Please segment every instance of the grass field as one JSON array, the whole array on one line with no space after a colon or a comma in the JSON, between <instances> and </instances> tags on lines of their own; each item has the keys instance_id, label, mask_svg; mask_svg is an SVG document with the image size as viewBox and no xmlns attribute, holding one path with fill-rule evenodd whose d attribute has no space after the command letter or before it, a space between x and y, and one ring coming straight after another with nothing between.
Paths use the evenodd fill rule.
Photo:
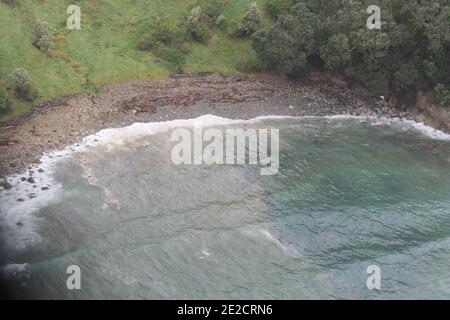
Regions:
<instances>
[{"instance_id":1,"label":"grass field","mask_svg":"<svg viewBox=\"0 0 450 320\"><path fill-rule=\"evenodd\" d=\"M204 4L211 0L137 0L133 1L119 0L86 0L82 1L50 0L9 0L3 2L15 2L8 5L0 1L0 80L7 80L10 73L17 68L26 68L41 95L32 105L57 97L76 92L95 91L102 85L141 79L151 80L169 77L173 69L169 62L156 56L152 51L140 51L138 47L139 39L153 30L160 18L182 27L192 7ZM227 23L225 28L212 28L209 43L203 44L192 40L187 42L188 49L182 71L186 73L213 72L228 74L236 74L245 73L259 63L251 45L251 39L233 36L233 32L238 26L246 12L251 0L229 0L224 11ZM46 21L51 24L55 38L55 48L48 55L32 45L33 34L32 27L37 20ZM71 4L77 4L81 9L81 30L70 31L66 28L67 8ZM17 99L15 108L10 112L0 116L0 121L15 117L29 110L32 104ZM259 0L258 5L264 13L264 0ZM265 13L263 24L272 22Z\"/></svg>"}]
</instances>

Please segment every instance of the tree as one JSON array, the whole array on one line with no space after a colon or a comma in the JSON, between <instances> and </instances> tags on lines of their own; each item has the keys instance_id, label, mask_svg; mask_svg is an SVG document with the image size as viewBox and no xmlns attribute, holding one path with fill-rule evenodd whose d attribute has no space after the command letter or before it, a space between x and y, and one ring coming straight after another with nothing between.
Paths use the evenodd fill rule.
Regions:
<instances>
[{"instance_id":1,"label":"tree","mask_svg":"<svg viewBox=\"0 0 450 320\"><path fill-rule=\"evenodd\" d=\"M352 55L350 44L348 37L344 34L340 33L329 38L327 43L321 47L320 52L320 57L324 62L326 67L330 69L337 69L344 66L348 65L351 61L351 53Z\"/></svg>"},{"instance_id":2,"label":"tree","mask_svg":"<svg viewBox=\"0 0 450 320\"><path fill-rule=\"evenodd\" d=\"M20 97L28 101L33 101L37 98L39 94L38 90L34 87L27 71L23 69L17 69L9 76L14 85L14 88Z\"/></svg>"},{"instance_id":3,"label":"tree","mask_svg":"<svg viewBox=\"0 0 450 320\"><path fill-rule=\"evenodd\" d=\"M267 0L266 6L269 13L272 17L277 18L281 15L289 13L288 12L290 7L291 7L293 0Z\"/></svg>"},{"instance_id":4,"label":"tree","mask_svg":"<svg viewBox=\"0 0 450 320\"><path fill-rule=\"evenodd\" d=\"M383 10L381 30L369 30L366 25L368 1L362 0L300 0L287 13L280 16L275 24L253 35L253 46L259 57L271 67L287 74L296 75L305 69L322 68L336 70L367 87L374 94L388 94L392 92L401 93L415 96L414 91L435 89L442 104L448 105L448 93L450 89L450 6L449 0L437 0L430 2L416 0L404 1L378 0Z\"/></svg>"},{"instance_id":5,"label":"tree","mask_svg":"<svg viewBox=\"0 0 450 320\"><path fill-rule=\"evenodd\" d=\"M318 22L317 16L310 11L304 4L300 3L292 8L289 14L280 16L277 23L269 28L258 32L253 37L253 47L259 56L279 71L289 74L295 73L301 70L306 66L308 56L312 54L317 48L315 36L316 27Z\"/></svg>"},{"instance_id":6,"label":"tree","mask_svg":"<svg viewBox=\"0 0 450 320\"><path fill-rule=\"evenodd\" d=\"M257 2L254 2L250 4L248 11L242 22L238 28L238 34L245 36L251 35L256 32L259 28L260 24L262 20L262 15L256 3Z\"/></svg>"},{"instance_id":7,"label":"tree","mask_svg":"<svg viewBox=\"0 0 450 320\"><path fill-rule=\"evenodd\" d=\"M44 52L48 53L50 49L54 48L54 44L53 37L51 27L47 22L43 21L38 21L34 24L33 28L34 38L33 43L36 47Z\"/></svg>"}]
</instances>

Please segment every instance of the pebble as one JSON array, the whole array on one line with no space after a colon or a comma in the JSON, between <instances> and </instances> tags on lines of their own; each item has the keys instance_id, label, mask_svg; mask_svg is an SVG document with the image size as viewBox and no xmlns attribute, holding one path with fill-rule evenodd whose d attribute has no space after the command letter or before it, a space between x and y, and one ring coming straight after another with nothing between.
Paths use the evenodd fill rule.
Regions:
<instances>
[{"instance_id":1,"label":"pebble","mask_svg":"<svg viewBox=\"0 0 450 320\"><path fill-rule=\"evenodd\" d=\"M170 103L175 103L185 95L201 105L200 109L193 107L192 116L196 115L200 111L206 113L215 107L219 110L223 110L223 116L230 114L237 117L246 116L245 110L241 115L238 109L249 110L249 115L258 115L278 113L287 113L295 115L323 115L340 114L375 115L389 104L382 98L383 103L378 99L368 102L367 110L354 111L367 104L358 99L358 90L341 89L325 84L313 87L301 86L283 81L279 84L274 85L269 81L261 80L255 81L230 77L219 78L213 76L198 79L194 78L172 79L160 82L150 82L144 91L147 96L167 94ZM39 139L39 149L33 141L20 143L24 150L31 150L28 155L24 152L13 152L0 158L2 162L0 167L5 168L5 172L16 172L15 167L25 168L32 163L37 151L47 149L59 148L70 140L63 136L65 131L70 129L71 134L84 136L89 132L93 133L105 127L118 127L127 125L136 120L129 113L124 118L128 120L120 124L123 116L111 103L114 99L125 100L140 92L142 87L135 87L129 84L117 85L118 91L105 87L105 91L100 94L96 102L97 106L91 108L82 101L74 101L74 105L79 103L82 107L83 117L87 119L84 114L92 115L95 121L80 120L80 114L73 114L62 105L61 110L55 108L56 114L51 113L55 118L45 124L45 129ZM138 111L136 106L132 106L140 121L146 122L162 120L169 118L167 113L174 114L174 109L169 106L163 105L163 109L150 118ZM213 95L216 88L221 95L222 89L225 93L230 92L233 98L223 106L215 101L211 103L208 99L198 100L195 92L212 94L211 99L221 99ZM263 108L259 109L253 97L263 101L276 101L280 103L274 110L270 108L269 103L263 103ZM408 116L403 113L399 113L393 106L388 108L395 109L395 116ZM181 114L191 114L187 108ZM238 97L233 97L233 91L239 93ZM422 117L418 116L418 120L425 121ZM244 81L237 86L236 81ZM291 101L296 105L288 105ZM53 154L48 156L53 159ZM214 90L209 89L211 85ZM389 112L387 107L385 111ZM58 120L61 115L61 121Z\"/></svg>"},{"instance_id":2,"label":"pebble","mask_svg":"<svg viewBox=\"0 0 450 320\"><path fill-rule=\"evenodd\" d=\"M12 185L8 182L6 180L2 182L1 181L0 186L1 186L6 190L10 190L12 187Z\"/></svg>"}]
</instances>

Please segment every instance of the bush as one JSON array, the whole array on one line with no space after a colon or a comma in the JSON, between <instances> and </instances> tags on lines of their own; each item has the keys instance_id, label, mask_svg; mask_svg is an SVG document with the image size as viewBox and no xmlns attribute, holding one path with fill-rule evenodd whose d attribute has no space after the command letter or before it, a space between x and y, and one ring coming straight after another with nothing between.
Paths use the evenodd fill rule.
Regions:
<instances>
[{"instance_id":1,"label":"bush","mask_svg":"<svg viewBox=\"0 0 450 320\"><path fill-rule=\"evenodd\" d=\"M257 2L254 2L250 4L249 9L241 24L238 28L238 34L244 36L252 35L254 33L259 29L261 21L262 21L262 15L256 3Z\"/></svg>"},{"instance_id":2,"label":"bush","mask_svg":"<svg viewBox=\"0 0 450 320\"><path fill-rule=\"evenodd\" d=\"M10 78L11 80L14 84L15 89L19 91L23 91L28 86L31 81L31 80L27 71L23 69L17 69L11 74Z\"/></svg>"},{"instance_id":3,"label":"bush","mask_svg":"<svg viewBox=\"0 0 450 320\"><path fill-rule=\"evenodd\" d=\"M156 54L161 58L168 62L168 68L173 72L178 73L182 73L185 62L186 56L181 50L175 48L171 48L162 45L156 49Z\"/></svg>"},{"instance_id":4,"label":"bush","mask_svg":"<svg viewBox=\"0 0 450 320\"><path fill-rule=\"evenodd\" d=\"M386 95L389 91L389 81L388 77L385 73L381 72L376 72L369 74L365 79L365 84L367 88L372 94L379 95Z\"/></svg>"},{"instance_id":5,"label":"bush","mask_svg":"<svg viewBox=\"0 0 450 320\"><path fill-rule=\"evenodd\" d=\"M215 25L218 26L222 27L226 25L227 24L227 20L224 14L222 12L216 19L214 22Z\"/></svg>"},{"instance_id":6,"label":"bush","mask_svg":"<svg viewBox=\"0 0 450 320\"><path fill-rule=\"evenodd\" d=\"M7 93L6 89L2 86L0 86L0 113L2 113L8 111L9 107Z\"/></svg>"},{"instance_id":7,"label":"bush","mask_svg":"<svg viewBox=\"0 0 450 320\"><path fill-rule=\"evenodd\" d=\"M348 65L351 61L351 49L348 37L344 34L337 34L328 39L328 42L320 48L320 57L323 61L325 63L325 67L329 69L337 69L344 66Z\"/></svg>"},{"instance_id":8,"label":"bush","mask_svg":"<svg viewBox=\"0 0 450 320\"><path fill-rule=\"evenodd\" d=\"M394 73L392 82L395 87L399 89L404 91L414 89L418 82L419 74L417 67L414 63L400 63L396 72Z\"/></svg>"},{"instance_id":9,"label":"bush","mask_svg":"<svg viewBox=\"0 0 450 320\"><path fill-rule=\"evenodd\" d=\"M194 39L200 42L205 43L208 41L210 34L208 27L204 26L201 26L193 35Z\"/></svg>"},{"instance_id":10,"label":"bush","mask_svg":"<svg viewBox=\"0 0 450 320\"><path fill-rule=\"evenodd\" d=\"M439 100L441 105L444 106L449 106L450 108L450 88L446 87L444 84L440 84L435 87L435 91Z\"/></svg>"},{"instance_id":11,"label":"bush","mask_svg":"<svg viewBox=\"0 0 450 320\"><path fill-rule=\"evenodd\" d=\"M14 85L15 90L21 98L31 102L37 98L39 94L37 89L33 85L27 71L23 69L17 69L11 74L10 78Z\"/></svg>"},{"instance_id":12,"label":"bush","mask_svg":"<svg viewBox=\"0 0 450 320\"><path fill-rule=\"evenodd\" d=\"M35 46L42 51L47 53L48 51L54 47L54 43L53 38L51 27L47 22L42 21L38 21L34 24L33 29L34 37L33 41L33 45Z\"/></svg>"},{"instance_id":13,"label":"bush","mask_svg":"<svg viewBox=\"0 0 450 320\"><path fill-rule=\"evenodd\" d=\"M138 46L140 50L147 51L157 47L161 44L168 46L174 46L181 45L186 39L184 30L177 25L172 22L168 20L160 20L154 28L150 35L145 36L140 39Z\"/></svg>"},{"instance_id":14,"label":"bush","mask_svg":"<svg viewBox=\"0 0 450 320\"><path fill-rule=\"evenodd\" d=\"M294 74L303 70L307 65L308 57L315 52L316 42L315 29L318 23L317 17L303 4L299 4L292 9L292 13L279 18L277 23L265 30L260 30L253 35L253 46L258 56L270 66L286 74Z\"/></svg>"},{"instance_id":15,"label":"bush","mask_svg":"<svg viewBox=\"0 0 450 320\"><path fill-rule=\"evenodd\" d=\"M197 6L192 9L189 16L188 15L187 24L186 22L188 31L192 34L195 34L201 26L202 12L201 6Z\"/></svg>"},{"instance_id":16,"label":"bush","mask_svg":"<svg viewBox=\"0 0 450 320\"><path fill-rule=\"evenodd\" d=\"M209 0L202 2L202 20L208 24L208 25L212 25L216 24L217 25L218 20L223 22L224 18L223 12L230 2L230 0Z\"/></svg>"},{"instance_id":17,"label":"bush","mask_svg":"<svg viewBox=\"0 0 450 320\"><path fill-rule=\"evenodd\" d=\"M201 7L197 6L192 9L190 14L187 20L187 29L191 36L196 40L200 42L206 43L209 38L210 34L208 26L208 20L209 22L208 16L205 16Z\"/></svg>"},{"instance_id":18,"label":"bush","mask_svg":"<svg viewBox=\"0 0 450 320\"><path fill-rule=\"evenodd\" d=\"M291 5L292 5L292 0L268 0L266 4L266 7L268 12L272 17L277 18L281 15L287 14Z\"/></svg>"},{"instance_id":19,"label":"bush","mask_svg":"<svg viewBox=\"0 0 450 320\"><path fill-rule=\"evenodd\" d=\"M150 35L142 37L138 46L140 50L149 51L151 50L155 56L161 59L167 66L170 71L178 73L182 72L185 61L185 57L190 51L190 47L187 42L186 30L178 25L167 19L158 21Z\"/></svg>"}]
</instances>

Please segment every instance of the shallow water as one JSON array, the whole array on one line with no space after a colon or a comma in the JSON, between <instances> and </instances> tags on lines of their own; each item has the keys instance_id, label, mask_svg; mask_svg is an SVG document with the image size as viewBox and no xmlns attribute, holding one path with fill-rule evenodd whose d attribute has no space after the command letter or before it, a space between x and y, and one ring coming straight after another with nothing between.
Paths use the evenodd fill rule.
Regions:
<instances>
[{"instance_id":1,"label":"shallow water","mask_svg":"<svg viewBox=\"0 0 450 320\"><path fill-rule=\"evenodd\" d=\"M89 147L53 162L37 182L51 187L33 199L17 202L18 189L26 195L23 184L10 192L0 194L1 259L3 283L19 297L43 298L230 299L301 299L322 298L329 299L450 298L450 142L445 135L430 131L407 122L395 122L356 118L269 118L248 122L223 124L218 128L280 128L280 170L276 176L260 176L258 165L175 166L169 158L174 143L170 141L171 127L148 134L109 133L109 139ZM81 290L68 290L66 269L70 264L81 267ZM381 290L368 290L366 268L375 264L381 268Z\"/></svg>"}]
</instances>

